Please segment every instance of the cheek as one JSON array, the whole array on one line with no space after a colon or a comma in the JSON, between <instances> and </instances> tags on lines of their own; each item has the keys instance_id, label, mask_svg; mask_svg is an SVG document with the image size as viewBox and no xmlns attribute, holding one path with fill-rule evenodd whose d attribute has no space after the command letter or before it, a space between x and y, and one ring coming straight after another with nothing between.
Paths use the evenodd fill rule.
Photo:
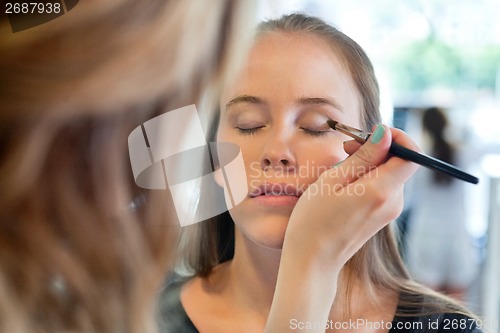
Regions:
<instances>
[{"instance_id":1,"label":"cheek","mask_svg":"<svg viewBox=\"0 0 500 333\"><path fill-rule=\"evenodd\" d=\"M298 173L301 178L307 179L314 181L318 178L320 174L334 166L341 161L345 159L348 155L343 148L343 142L339 140L326 145L319 145L306 147L302 150L302 154L298 155Z\"/></svg>"},{"instance_id":2,"label":"cheek","mask_svg":"<svg viewBox=\"0 0 500 333\"><path fill-rule=\"evenodd\" d=\"M310 143L312 142L302 142L296 151L298 155L300 161L315 161L315 163L324 165L333 163L336 164L339 160L344 159L348 156L344 149L344 141L350 138L344 138L342 134L340 134L328 140L321 141Z\"/></svg>"},{"instance_id":3,"label":"cheek","mask_svg":"<svg viewBox=\"0 0 500 333\"><path fill-rule=\"evenodd\" d=\"M223 141L227 142L231 142L230 138L228 134L229 134L228 128L222 123L222 118L217 127L216 135L215 138L217 142L221 142Z\"/></svg>"},{"instance_id":4,"label":"cheek","mask_svg":"<svg viewBox=\"0 0 500 333\"><path fill-rule=\"evenodd\" d=\"M261 170L260 162L261 152L259 139L255 137L248 138L237 135L232 134L227 128L221 127L218 132L216 138L217 142L230 142L238 145L242 155L244 164L246 169L247 175L254 175L260 172Z\"/></svg>"},{"instance_id":5,"label":"cheek","mask_svg":"<svg viewBox=\"0 0 500 333\"><path fill-rule=\"evenodd\" d=\"M261 155L259 150L256 144L254 145L246 145L242 144L240 147L242 154L245 166L247 173L247 179L261 178L263 171L261 164Z\"/></svg>"}]
</instances>

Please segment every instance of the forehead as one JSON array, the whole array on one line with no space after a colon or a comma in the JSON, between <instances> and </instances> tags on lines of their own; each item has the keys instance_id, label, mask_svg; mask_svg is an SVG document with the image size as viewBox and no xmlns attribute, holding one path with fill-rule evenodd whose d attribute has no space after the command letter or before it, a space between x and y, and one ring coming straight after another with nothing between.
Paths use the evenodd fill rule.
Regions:
<instances>
[{"instance_id":1,"label":"forehead","mask_svg":"<svg viewBox=\"0 0 500 333\"><path fill-rule=\"evenodd\" d=\"M334 47L328 44L326 40L318 36L308 33L267 32L257 38L250 52L246 63L234 82L223 91L223 102L239 94L267 94L273 97L284 96L299 98L303 96L333 95L341 96L345 99L349 98L354 99L351 103L358 104L358 94L352 82L351 76L341 61ZM298 94L302 96L288 96Z\"/></svg>"},{"instance_id":2,"label":"forehead","mask_svg":"<svg viewBox=\"0 0 500 333\"><path fill-rule=\"evenodd\" d=\"M272 31L265 32L258 36L255 41L250 53L250 59L254 60L263 54L269 56L274 54L279 55L286 53L291 56L283 60L289 59L293 61L313 59L320 60L331 61L337 65L341 65L336 51L334 42L327 41L326 37L322 37L311 32L293 32Z\"/></svg>"}]
</instances>

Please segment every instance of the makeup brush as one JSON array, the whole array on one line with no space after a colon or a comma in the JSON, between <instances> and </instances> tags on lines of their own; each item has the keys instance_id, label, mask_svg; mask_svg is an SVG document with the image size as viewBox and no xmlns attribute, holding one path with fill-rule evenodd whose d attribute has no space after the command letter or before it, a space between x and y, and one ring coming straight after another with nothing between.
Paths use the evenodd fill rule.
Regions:
<instances>
[{"instance_id":1,"label":"makeup brush","mask_svg":"<svg viewBox=\"0 0 500 333\"><path fill-rule=\"evenodd\" d=\"M473 184L478 184L479 179L461 170L450 164L430 156L419 153L404 147L392 141L389 151L392 155L418 164L433 170L439 171L456 178ZM372 133L363 131L340 123L331 119L326 122L333 129L351 137L360 143L365 143L370 137Z\"/></svg>"}]
</instances>

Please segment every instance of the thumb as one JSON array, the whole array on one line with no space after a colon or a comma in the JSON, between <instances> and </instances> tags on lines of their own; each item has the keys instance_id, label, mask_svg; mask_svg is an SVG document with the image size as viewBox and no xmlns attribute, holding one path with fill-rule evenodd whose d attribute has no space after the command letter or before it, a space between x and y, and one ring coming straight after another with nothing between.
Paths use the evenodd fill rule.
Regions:
<instances>
[{"instance_id":1,"label":"thumb","mask_svg":"<svg viewBox=\"0 0 500 333\"><path fill-rule=\"evenodd\" d=\"M392 134L388 127L381 124L378 124L373 133L368 141L362 145L351 155L341 163L334 168L329 170L328 172L334 173L338 182L344 184L350 183L356 180L385 161L392 141Z\"/></svg>"}]
</instances>

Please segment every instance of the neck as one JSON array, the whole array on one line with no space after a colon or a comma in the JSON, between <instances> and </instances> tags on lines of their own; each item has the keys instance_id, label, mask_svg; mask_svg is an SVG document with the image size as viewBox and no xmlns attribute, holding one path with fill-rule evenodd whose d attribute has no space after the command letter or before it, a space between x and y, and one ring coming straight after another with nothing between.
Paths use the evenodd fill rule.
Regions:
<instances>
[{"instance_id":1,"label":"neck","mask_svg":"<svg viewBox=\"0 0 500 333\"><path fill-rule=\"evenodd\" d=\"M267 317L272 301L274 294L281 255L281 249L276 249L268 248L256 243L244 236L235 229L235 252L234 257L228 268L230 272L230 278L229 283L232 287L231 289L237 303L250 308Z\"/></svg>"},{"instance_id":2,"label":"neck","mask_svg":"<svg viewBox=\"0 0 500 333\"><path fill-rule=\"evenodd\" d=\"M246 311L250 311L262 318L264 323L269 313L275 290L281 255L281 250L268 248L256 243L239 233L236 228L235 233L235 252L233 260L224 268L227 278L227 286L233 300L233 304L242 308ZM338 278L338 290L330 314L331 319L339 321L346 320L346 314L350 317L378 320L379 310L373 311L373 306L361 280L357 277L348 273L349 268L346 266ZM387 295L388 300L381 300L383 304L379 304L387 313L385 320L391 320L397 304L397 295ZM346 288L346 278L351 282L351 288ZM346 313L346 305L350 310L350 314ZM347 298L346 289L350 289Z\"/></svg>"},{"instance_id":3,"label":"neck","mask_svg":"<svg viewBox=\"0 0 500 333\"><path fill-rule=\"evenodd\" d=\"M277 278L281 257L281 250L267 247L256 243L242 234L236 228L235 233L235 250L234 257L227 267L228 285L235 302L247 309L253 309L260 314L267 317L273 298L276 286ZM332 312L336 317L341 315L345 307L345 284L339 283L340 290L336 291L338 296L333 305ZM339 275L339 282L346 273Z\"/></svg>"}]
</instances>

